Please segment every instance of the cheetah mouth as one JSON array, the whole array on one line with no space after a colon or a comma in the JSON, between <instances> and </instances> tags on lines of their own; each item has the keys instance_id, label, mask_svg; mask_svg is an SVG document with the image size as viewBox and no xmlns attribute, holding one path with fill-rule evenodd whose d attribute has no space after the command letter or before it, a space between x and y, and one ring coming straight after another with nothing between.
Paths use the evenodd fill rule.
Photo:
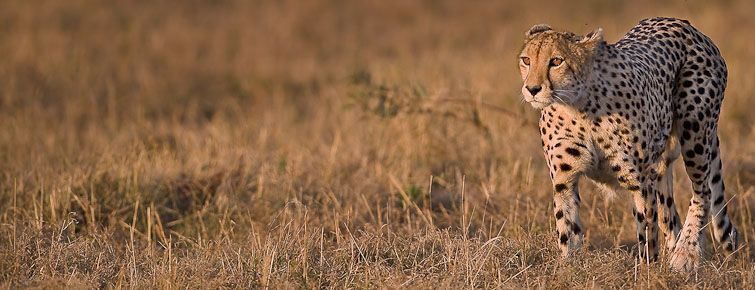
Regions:
<instances>
[{"instance_id":1,"label":"cheetah mouth","mask_svg":"<svg viewBox=\"0 0 755 290\"><path fill-rule=\"evenodd\" d=\"M542 100L544 101L538 100L532 100L528 102L533 108L538 109L542 109L546 107L552 103L552 101L548 100Z\"/></svg>"}]
</instances>

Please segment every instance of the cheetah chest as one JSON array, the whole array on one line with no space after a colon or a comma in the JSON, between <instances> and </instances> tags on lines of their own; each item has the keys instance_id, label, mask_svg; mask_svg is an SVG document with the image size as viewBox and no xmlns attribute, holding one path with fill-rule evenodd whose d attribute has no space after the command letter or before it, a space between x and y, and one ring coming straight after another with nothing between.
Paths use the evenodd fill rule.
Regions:
<instances>
[{"instance_id":1,"label":"cheetah chest","mask_svg":"<svg viewBox=\"0 0 755 290\"><path fill-rule=\"evenodd\" d=\"M554 104L542 110L540 125L540 131L546 160L554 180L561 180L568 181L582 174L600 183L611 185L611 187L631 187L638 186L630 181L628 176L635 175L648 169L649 165L657 163L661 158L667 138L648 138L648 129L639 125L636 120L615 114L604 114L600 116L592 116L577 110L570 106L559 104Z\"/></svg>"}]
</instances>

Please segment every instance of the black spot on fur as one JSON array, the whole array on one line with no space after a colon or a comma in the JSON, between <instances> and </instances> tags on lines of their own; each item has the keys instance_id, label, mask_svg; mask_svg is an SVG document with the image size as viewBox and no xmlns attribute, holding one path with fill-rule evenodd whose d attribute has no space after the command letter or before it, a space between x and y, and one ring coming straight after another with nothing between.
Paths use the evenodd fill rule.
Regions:
<instances>
[{"instance_id":1,"label":"black spot on fur","mask_svg":"<svg viewBox=\"0 0 755 290\"><path fill-rule=\"evenodd\" d=\"M694 148L694 150L696 154L701 155L704 153L704 147L700 144L696 144Z\"/></svg>"},{"instance_id":2,"label":"black spot on fur","mask_svg":"<svg viewBox=\"0 0 755 290\"><path fill-rule=\"evenodd\" d=\"M581 233L581 229L578 224L574 223L573 225L572 223L572 230L575 235L579 235Z\"/></svg>"},{"instance_id":3,"label":"black spot on fur","mask_svg":"<svg viewBox=\"0 0 755 290\"><path fill-rule=\"evenodd\" d=\"M574 148L566 148L565 152L566 151L569 155L576 157L579 157L581 155L580 151Z\"/></svg>"},{"instance_id":4,"label":"black spot on fur","mask_svg":"<svg viewBox=\"0 0 755 290\"><path fill-rule=\"evenodd\" d=\"M641 222L640 223L644 222L645 218L645 215L643 213L637 212L636 215L637 222Z\"/></svg>"},{"instance_id":5,"label":"black spot on fur","mask_svg":"<svg viewBox=\"0 0 755 290\"><path fill-rule=\"evenodd\" d=\"M714 201L714 205L718 206L719 205L722 203L723 203L724 199L723 195L721 195Z\"/></svg>"},{"instance_id":6,"label":"black spot on fur","mask_svg":"<svg viewBox=\"0 0 755 290\"><path fill-rule=\"evenodd\" d=\"M712 184L716 184L720 182L721 181L721 177L720 174L716 174L712 177L711 182Z\"/></svg>"}]
</instances>

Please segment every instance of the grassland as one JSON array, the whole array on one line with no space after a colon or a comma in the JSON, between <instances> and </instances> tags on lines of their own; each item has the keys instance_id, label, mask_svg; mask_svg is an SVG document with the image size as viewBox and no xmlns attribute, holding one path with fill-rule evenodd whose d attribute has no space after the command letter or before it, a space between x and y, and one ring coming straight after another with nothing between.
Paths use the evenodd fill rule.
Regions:
<instances>
[{"instance_id":1,"label":"grassland","mask_svg":"<svg viewBox=\"0 0 755 290\"><path fill-rule=\"evenodd\" d=\"M666 287L735 288L755 286L753 212L755 208L755 97L755 44L753 36L755 4L748 0L706 1L599 1L542 3L527 1L171 1L4 1L0 3L0 286L4 288L257 288L523 288L662 288ZM738 225L745 245L734 256L724 257L714 245L708 245L705 263L693 274L673 274L663 262L642 266L635 258L634 225L627 196L610 199L584 184L582 216L586 226L586 248L574 261L560 261L553 233L550 186L536 126L537 113L521 101L515 57L526 28L544 22L582 34L601 26L611 42L644 17L663 15L688 19L717 43L728 63L730 79L720 125L727 188L733 220ZM685 213L691 189L680 167L676 170L677 203Z\"/></svg>"}]
</instances>

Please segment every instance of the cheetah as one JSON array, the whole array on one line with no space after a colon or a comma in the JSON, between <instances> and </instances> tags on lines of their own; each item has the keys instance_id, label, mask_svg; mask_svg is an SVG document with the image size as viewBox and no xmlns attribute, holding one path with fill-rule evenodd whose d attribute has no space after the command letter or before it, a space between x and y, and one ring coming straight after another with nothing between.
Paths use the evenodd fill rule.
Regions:
<instances>
[{"instance_id":1,"label":"cheetah","mask_svg":"<svg viewBox=\"0 0 755 290\"><path fill-rule=\"evenodd\" d=\"M660 243L658 229L663 232L671 268L678 271L689 271L698 266L704 240L703 230L711 216L715 239L728 254L737 249L738 234L727 213L717 123L727 81L727 67L718 49L711 40L685 20L658 17L642 20L615 44L607 44L600 28L583 36L568 32L557 31L545 24L535 25L525 33L525 43L519 55L519 66L523 82L522 93L525 101L540 111L539 129L554 191L553 212L556 222L557 242L564 257L568 257L581 246L584 232L578 213L580 202L578 184L580 177L585 176L601 186L620 194L631 194L640 257L657 262ZM674 203L672 163L681 155L694 191L683 227Z\"/></svg>"}]
</instances>

